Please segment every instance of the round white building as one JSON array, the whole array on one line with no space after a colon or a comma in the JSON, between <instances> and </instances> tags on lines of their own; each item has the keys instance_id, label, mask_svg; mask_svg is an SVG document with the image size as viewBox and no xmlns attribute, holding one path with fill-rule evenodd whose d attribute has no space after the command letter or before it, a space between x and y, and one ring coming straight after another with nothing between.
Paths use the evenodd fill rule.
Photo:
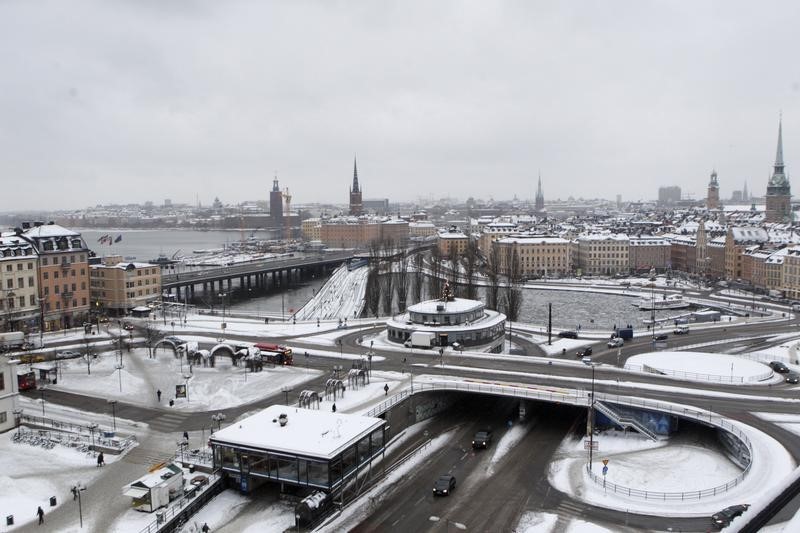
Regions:
<instances>
[{"instance_id":1,"label":"round white building","mask_svg":"<svg viewBox=\"0 0 800 533\"><path fill-rule=\"evenodd\" d=\"M449 346L455 343L476 350L498 353L503 349L506 315L487 309L484 303L479 301L452 297L448 286L446 284L443 297L439 299L426 301L410 306L405 313L393 317L387 321L387 337L389 341L415 347Z\"/></svg>"}]
</instances>

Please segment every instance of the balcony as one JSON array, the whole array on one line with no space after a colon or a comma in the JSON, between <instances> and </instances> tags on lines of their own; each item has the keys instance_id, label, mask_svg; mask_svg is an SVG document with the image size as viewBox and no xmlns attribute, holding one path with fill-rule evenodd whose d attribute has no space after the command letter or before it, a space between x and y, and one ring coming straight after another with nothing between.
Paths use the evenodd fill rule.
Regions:
<instances>
[{"instance_id":1,"label":"balcony","mask_svg":"<svg viewBox=\"0 0 800 533\"><path fill-rule=\"evenodd\" d=\"M61 298L64 300L68 300L72 298L74 293L72 292L67 291L61 293Z\"/></svg>"},{"instance_id":2,"label":"balcony","mask_svg":"<svg viewBox=\"0 0 800 533\"><path fill-rule=\"evenodd\" d=\"M62 261L60 264L60 268L63 270L68 270L71 268L71 264L67 261Z\"/></svg>"}]
</instances>

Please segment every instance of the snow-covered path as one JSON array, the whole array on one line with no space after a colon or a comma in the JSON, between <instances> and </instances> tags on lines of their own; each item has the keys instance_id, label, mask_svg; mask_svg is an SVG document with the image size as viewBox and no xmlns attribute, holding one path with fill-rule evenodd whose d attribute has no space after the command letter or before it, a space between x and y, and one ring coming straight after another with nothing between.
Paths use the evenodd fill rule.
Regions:
<instances>
[{"instance_id":1,"label":"snow-covered path","mask_svg":"<svg viewBox=\"0 0 800 533\"><path fill-rule=\"evenodd\" d=\"M342 265L333 273L327 282L302 309L295 314L296 320L309 320L318 319L322 320L352 318L360 316L364 306L364 298L366 287L366 282L369 270L366 266L349 271L346 265Z\"/></svg>"}]
</instances>

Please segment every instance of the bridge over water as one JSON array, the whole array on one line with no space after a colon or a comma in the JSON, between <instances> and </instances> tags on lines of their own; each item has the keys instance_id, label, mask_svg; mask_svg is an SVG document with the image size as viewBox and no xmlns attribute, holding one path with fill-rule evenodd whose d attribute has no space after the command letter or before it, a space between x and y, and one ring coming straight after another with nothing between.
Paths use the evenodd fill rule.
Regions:
<instances>
[{"instance_id":1,"label":"bridge over water","mask_svg":"<svg viewBox=\"0 0 800 533\"><path fill-rule=\"evenodd\" d=\"M219 292L230 292L233 288L233 282L238 279L238 287L245 289L257 288L262 289L270 285L278 287L306 277L310 275L324 275L354 256L352 251L346 251L272 260L264 260L196 271L162 275L162 288L165 293L174 295L179 302L185 298L191 299L195 298L195 291L199 289L205 294L215 294Z\"/></svg>"}]
</instances>

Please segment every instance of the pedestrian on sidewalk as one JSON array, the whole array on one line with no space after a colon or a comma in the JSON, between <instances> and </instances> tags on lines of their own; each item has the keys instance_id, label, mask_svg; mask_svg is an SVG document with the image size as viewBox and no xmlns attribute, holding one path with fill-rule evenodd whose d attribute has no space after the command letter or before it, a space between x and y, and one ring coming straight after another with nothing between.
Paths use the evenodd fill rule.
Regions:
<instances>
[{"instance_id":1,"label":"pedestrian on sidewalk","mask_svg":"<svg viewBox=\"0 0 800 533\"><path fill-rule=\"evenodd\" d=\"M104 457L104 456L103 452L100 452L97 458L97 466L100 467L105 466Z\"/></svg>"},{"instance_id":2,"label":"pedestrian on sidewalk","mask_svg":"<svg viewBox=\"0 0 800 533\"><path fill-rule=\"evenodd\" d=\"M157 395L157 399L160 404L160 402L162 393L159 388L156 393Z\"/></svg>"},{"instance_id":3,"label":"pedestrian on sidewalk","mask_svg":"<svg viewBox=\"0 0 800 533\"><path fill-rule=\"evenodd\" d=\"M73 496L73 500L76 500L78 495L78 491L77 486L72 486L71 491Z\"/></svg>"},{"instance_id":4,"label":"pedestrian on sidewalk","mask_svg":"<svg viewBox=\"0 0 800 533\"><path fill-rule=\"evenodd\" d=\"M38 516L38 525L42 525L44 521L44 513L43 509L39 506L36 513Z\"/></svg>"},{"instance_id":5,"label":"pedestrian on sidewalk","mask_svg":"<svg viewBox=\"0 0 800 533\"><path fill-rule=\"evenodd\" d=\"M207 533L211 530L210 529L207 523L204 523L202 527L201 528L202 533Z\"/></svg>"},{"instance_id":6,"label":"pedestrian on sidewalk","mask_svg":"<svg viewBox=\"0 0 800 533\"><path fill-rule=\"evenodd\" d=\"M332 412L335 413L336 411L336 406L335 402L332 406Z\"/></svg>"},{"instance_id":7,"label":"pedestrian on sidewalk","mask_svg":"<svg viewBox=\"0 0 800 533\"><path fill-rule=\"evenodd\" d=\"M183 438L188 444L189 439L189 435L187 431L184 431L183 434Z\"/></svg>"}]
</instances>

